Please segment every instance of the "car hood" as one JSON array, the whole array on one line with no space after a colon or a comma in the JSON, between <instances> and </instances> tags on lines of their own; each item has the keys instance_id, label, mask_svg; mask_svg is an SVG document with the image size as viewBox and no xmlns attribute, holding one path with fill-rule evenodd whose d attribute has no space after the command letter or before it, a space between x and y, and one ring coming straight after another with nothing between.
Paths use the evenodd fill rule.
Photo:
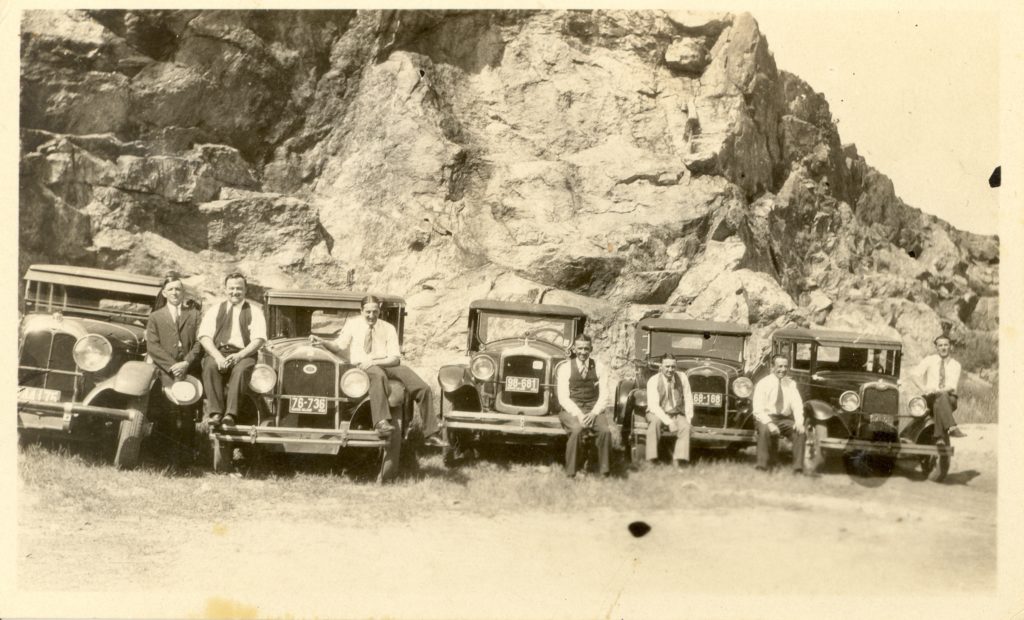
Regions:
<instances>
[{"instance_id":1,"label":"car hood","mask_svg":"<svg viewBox=\"0 0 1024 620\"><path fill-rule=\"evenodd\" d=\"M537 355L553 359L566 358L566 351L561 347L542 340L515 338L495 341L487 344L482 352L494 354L513 354L517 353Z\"/></svg>"},{"instance_id":2,"label":"car hood","mask_svg":"<svg viewBox=\"0 0 1024 620\"><path fill-rule=\"evenodd\" d=\"M315 347L311 345L307 337L296 337L271 340L264 348L267 352L280 359L329 360L339 364L348 363L344 359L334 354L322 347Z\"/></svg>"},{"instance_id":3,"label":"car hood","mask_svg":"<svg viewBox=\"0 0 1024 620\"><path fill-rule=\"evenodd\" d=\"M81 317L65 316L58 318L53 314L28 314L24 319L22 325L23 334L34 331L52 330L61 331L74 335L77 339L90 334L96 334L105 337L113 346L122 348L132 352L137 352L144 348L145 327L129 324L117 323Z\"/></svg>"},{"instance_id":4,"label":"car hood","mask_svg":"<svg viewBox=\"0 0 1024 620\"><path fill-rule=\"evenodd\" d=\"M866 372L834 371L818 371L817 375L822 378L822 381L815 381L814 384L819 385L829 385L833 387L856 391L863 385L869 383L880 382L892 385L896 385L896 379L890 376Z\"/></svg>"}]
</instances>

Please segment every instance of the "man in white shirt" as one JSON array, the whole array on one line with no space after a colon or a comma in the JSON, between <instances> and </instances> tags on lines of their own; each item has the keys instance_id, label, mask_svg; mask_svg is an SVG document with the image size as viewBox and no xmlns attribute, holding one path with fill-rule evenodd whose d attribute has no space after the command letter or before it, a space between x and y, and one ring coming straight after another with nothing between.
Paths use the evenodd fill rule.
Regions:
<instances>
[{"instance_id":1,"label":"man in white shirt","mask_svg":"<svg viewBox=\"0 0 1024 620\"><path fill-rule=\"evenodd\" d=\"M308 339L314 346L321 346L346 359L365 371L369 377L369 395L372 420L379 437L388 437L394 429L388 404L388 378L401 382L417 405L420 413L426 445L443 448L446 444L440 435L440 424L434 411L432 392L425 382L409 368L401 366L401 353L396 329L388 322L379 320L381 300L373 295L362 298L360 316L347 321L336 339L332 342L311 334Z\"/></svg>"},{"instance_id":2,"label":"man in white shirt","mask_svg":"<svg viewBox=\"0 0 1024 620\"><path fill-rule=\"evenodd\" d=\"M568 432L565 467L568 477L574 477L579 466L579 458L583 441L586 436L596 435L600 475L610 476L610 456L612 441L610 420L606 410L608 406L608 393L607 380L602 368L591 356L593 344L589 336L582 334L574 342L575 359L570 359L559 366L556 378L556 392L561 408L559 417L563 427Z\"/></svg>"},{"instance_id":3,"label":"man in white shirt","mask_svg":"<svg viewBox=\"0 0 1024 620\"><path fill-rule=\"evenodd\" d=\"M233 425L238 414L240 395L245 383L247 373L256 364L256 352L267 340L266 320L260 308L251 305L245 298L247 281L241 273L235 272L227 275L224 281L226 300L214 305L204 314L196 336L207 354L203 361L203 379L210 425Z\"/></svg>"},{"instance_id":4,"label":"man in white shirt","mask_svg":"<svg viewBox=\"0 0 1024 620\"><path fill-rule=\"evenodd\" d=\"M967 436L957 426L953 413L957 408L958 397L957 392L961 375L961 364L951 357L951 341L949 337L940 334L934 341L937 353L924 358L911 373L911 378L922 389L926 401L931 409L937 431L935 438L943 437L947 434L952 437L961 438Z\"/></svg>"},{"instance_id":5,"label":"man in white shirt","mask_svg":"<svg viewBox=\"0 0 1024 620\"><path fill-rule=\"evenodd\" d=\"M792 444L794 473L803 472L805 440L803 402L795 381L787 375L789 368L788 358L784 355L774 355L772 359L771 373L759 380L754 389L752 401L757 437L757 470L767 470L774 461L777 448L777 439L780 435L787 436Z\"/></svg>"},{"instance_id":6,"label":"man in white shirt","mask_svg":"<svg viewBox=\"0 0 1024 620\"><path fill-rule=\"evenodd\" d=\"M660 363L659 372L650 378L646 385L647 404L646 457L649 462L656 462L658 457L658 444L662 434L661 425L665 424L676 436L673 458L677 465L684 466L689 463L690 451L690 430L694 413L692 393L686 373L676 370L676 359L670 354L665 354Z\"/></svg>"}]
</instances>

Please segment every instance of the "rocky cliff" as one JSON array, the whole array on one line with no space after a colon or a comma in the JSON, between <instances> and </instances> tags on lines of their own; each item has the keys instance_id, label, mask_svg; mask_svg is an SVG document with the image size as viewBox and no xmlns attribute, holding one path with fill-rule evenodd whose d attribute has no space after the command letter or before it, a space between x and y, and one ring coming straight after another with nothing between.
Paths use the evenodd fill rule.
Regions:
<instances>
[{"instance_id":1,"label":"rocky cliff","mask_svg":"<svg viewBox=\"0 0 1024 620\"><path fill-rule=\"evenodd\" d=\"M602 11L108 11L26 12L22 23L21 84L20 269L39 261L99 266L155 274L175 268L203 291L216 292L222 274L237 267L261 287L299 286L384 291L405 296L411 306L406 352L425 372L461 353L468 302L479 297L575 304L589 311L598 343L616 367L631 355L631 328L640 317L658 314L750 323L756 327L755 349L777 325L816 324L903 335L911 361L930 349L930 339L945 329L963 341L997 327L998 239L963 232L900 201L890 180L841 141L825 98L796 76L780 70L751 15Z\"/></svg>"}]
</instances>

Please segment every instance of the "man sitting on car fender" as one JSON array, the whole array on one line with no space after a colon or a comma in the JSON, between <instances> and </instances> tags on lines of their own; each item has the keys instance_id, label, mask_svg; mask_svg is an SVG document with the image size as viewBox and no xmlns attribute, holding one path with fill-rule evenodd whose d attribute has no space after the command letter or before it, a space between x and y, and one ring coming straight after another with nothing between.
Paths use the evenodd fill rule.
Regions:
<instances>
[{"instance_id":1,"label":"man sitting on car fender","mask_svg":"<svg viewBox=\"0 0 1024 620\"><path fill-rule=\"evenodd\" d=\"M360 303L361 317L347 321L334 342L310 334L309 339L314 346L322 346L334 353L345 358L366 372L369 378L369 393L371 414L375 429L382 438L390 435L394 428L390 421L387 380L394 379L401 382L418 406L422 422L425 445L443 448L446 444L440 436L440 426L434 410L431 390L424 381L409 368L401 366L401 355L396 328L387 322L379 320L381 299L371 295L363 298Z\"/></svg>"},{"instance_id":2,"label":"man sitting on car fender","mask_svg":"<svg viewBox=\"0 0 1024 620\"><path fill-rule=\"evenodd\" d=\"M753 412L757 434L757 470L766 470L774 459L778 435L785 435L791 440L793 453L793 473L803 472L805 439L802 397L794 380L787 376L789 365L788 357L776 354L772 359L771 373L757 382L753 394Z\"/></svg>"},{"instance_id":3,"label":"man sitting on car fender","mask_svg":"<svg viewBox=\"0 0 1024 620\"><path fill-rule=\"evenodd\" d=\"M937 432L936 437L941 437L947 432L951 437L961 438L967 436L957 426L953 413L957 408L957 391L961 375L961 364L950 356L951 348L951 339L943 334L933 340L937 352L924 358L911 373L912 378L921 386L926 401L933 414Z\"/></svg>"},{"instance_id":4,"label":"man sitting on car fender","mask_svg":"<svg viewBox=\"0 0 1024 620\"><path fill-rule=\"evenodd\" d=\"M606 413L608 388L603 370L591 356L593 345L590 336L582 334L574 342L575 359L568 360L559 366L556 381L558 399L562 409L559 414L562 425L568 433L565 467L568 477L574 477L579 464L579 453L585 434L596 434L596 446L598 453L600 474L610 476L610 455L612 440L610 422Z\"/></svg>"},{"instance_id":5,"label":"man sitting on car fender","mask_svg":"<svg viewBox=\"0 0 1024 620\"><path fill-rule=\"evenodd\" d=\"M690 451L690 432L694 409L692 393L686 373L676 370L676 359L670 354L665 354L661 361L660 372L649 379L646 386L648 406L646 440L646 459L651 462L657 461L659 440L661 436L661 423L665 423L676 436L673 458L679 467L689 463Z\"/></svg>"}]
</instances>

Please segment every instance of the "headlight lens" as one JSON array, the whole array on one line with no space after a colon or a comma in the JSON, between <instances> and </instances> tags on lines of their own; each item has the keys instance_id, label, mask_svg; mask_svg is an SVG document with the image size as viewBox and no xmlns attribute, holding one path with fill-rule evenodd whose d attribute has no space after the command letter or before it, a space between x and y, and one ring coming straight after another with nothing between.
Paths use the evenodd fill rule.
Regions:
<instances>
[{"instance_id":1,"label":"headlight lens","mask_svg":"<svg viewBox=\"0 0 1024 620\"><path fill-rule=\"evenodd\" d=\"M276 384L277 378L276 372L269 366L265 364L257 364L253 369L250 378L250 388L254 391L261 394L266 394L272 391Z\"/></svg>"},{"instance_id":2,"label":"headlight lens","mask_svg":"<svg viewBox=\"0 0 1024 620\"><path fill-rule=\"evenodd\" d=\"M928 411L927 403L924 398L919 396L911 399L909 403L909 410L912 416L919 417L924 416Z\"/></svg>"},{"instance_id":3,"label":"headlight lens","mask_svg":"<svg viewBox=\"0 0 1024 620\"><path fill-rule=\"evenodd\" d=\"M76 363L82 370L90 372L98 372L108 365L112 357L112 346L106 338L97 334L90 334L79 339L76 343L73 350L73 356Z\"/></svg>"},{"instance_id":4,"label":"headlight lens","mask_svg":"<svg viewBox=\"0 0 1024 620\"><path fill-rule=\"evenodd\" d=\"M732 390L735 395L740 398L748 398L751 396L753 389L753 383L748 377L738 377L732 384Z\"/></svg>"},{"instance_id":5,"label":"headlight lens","mask_svg":"<svg viewBox=\"0 0 1024 620\"><path fill-rule=\"evenodd\" d=\"M848 412L856 411L860 405L860 399L858 394L851 391L847 391L842 394L839 401L842 409Z\"/></svg>"},{"instance_id":6,"label":"headlight lens","mask_svg":"<svg viewBox=\"0 0 1024 620\"><path fill-rule=\"evenodd\" d=\"M358 368L354 368L345 372L340 379L340 388L345 395L351 398L360 398L368 392L369 382L369 378L366 372Z\"/></svg>"},{"instance_id":7,"label":"headlight lens","mask_svg":"<svg viewBox=\"0 0 1024 620\"><path fill-rule=\"evenodd\" d=\"M470 368L471 373L475 379L482 381L486 381L490 379L494 376L496 369L495 362L489 357L485 355L481 355L472 360Z\"/></svg>"}]
</instances>

